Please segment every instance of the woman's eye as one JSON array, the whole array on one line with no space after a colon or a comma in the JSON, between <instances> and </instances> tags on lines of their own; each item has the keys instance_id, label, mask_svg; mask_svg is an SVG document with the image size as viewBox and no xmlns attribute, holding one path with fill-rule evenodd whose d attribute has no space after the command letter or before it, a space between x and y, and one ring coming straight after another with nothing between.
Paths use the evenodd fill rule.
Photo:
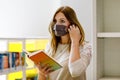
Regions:
<instances>
[{"instance_id":1,"label":"woman's eye","mask_svg":"<svg viewBox=\"0 0 120 80\"><path fill-rule=\"evenodd\" d=\"M65 23L65 21L64 20L60 20L60 23Z\"/></svg>"},{"instance_id":2,"label":"woman's eye","mask_svg":"<svg viewBox=\"0 0 120 80\"><path fill-rule=\"evenodd\" d=\"M56 20L54 18L53 22L56 23Z\"/></svg>"}]
</instances>

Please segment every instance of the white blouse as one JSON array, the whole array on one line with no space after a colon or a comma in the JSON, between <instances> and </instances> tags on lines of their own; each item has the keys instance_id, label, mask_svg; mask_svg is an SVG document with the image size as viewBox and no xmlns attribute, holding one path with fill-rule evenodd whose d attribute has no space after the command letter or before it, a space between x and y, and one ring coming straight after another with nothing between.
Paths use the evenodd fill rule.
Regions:
<instances>
[{"instance_id":1,"label":"white blouse","mask_svg":"<svg viewBox=\"0 0 120 80\"><path fill-rule=\"evenodd\" d=\"M54 57L55 60L63 66L62 68L51 73L50 72L49 79L52 80L86 80L86 73L85 73L88 66L90 62L91 58L91 49L92 51L91 46L89 43L86 43L82 46L80 46L80 59L75 61L76 62L74 62L70 64L68 64L69 56L70 55L68 49L68 44L59 44L57 49L56 54ZM47 52L48 48L49 48L51 47L47 47L45 51ZM48 54L49 56L49 53Z\"/></svg>"}]
</instances>

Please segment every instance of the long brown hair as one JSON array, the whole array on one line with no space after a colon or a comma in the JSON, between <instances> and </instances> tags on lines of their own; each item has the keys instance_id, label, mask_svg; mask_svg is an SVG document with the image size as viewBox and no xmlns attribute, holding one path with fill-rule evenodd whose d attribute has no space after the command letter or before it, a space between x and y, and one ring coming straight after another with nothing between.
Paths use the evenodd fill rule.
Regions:
<instances>
[{"instance_id":1,"label":"long brown hair","mask_svg":"<svg viewBox=\"0 0 120 80\"><path fill-rule=\"evenodd\" d=\"M81 37L80 42L79 40L80 46L83 42L85 37L84 31L82 27L77 18L75 11L70 7L66 6L63 6L59 8L55 13L51 22L49 26L49 31L51 35L50 45L52 50L51 55L52 56L54 56L56 52L58 46L58 42L59 43L61 38L56 36L55 35L53 29L54 24L55 26L55 18L56 14L60 12L64 14L64 15L70 23L70 24L74 24L74 25L78 26L78 27L80 31ZM69 46L69 50L70 50L71 42L72 41L68 41L70 42Z\"/></svg>"}]
</instances>

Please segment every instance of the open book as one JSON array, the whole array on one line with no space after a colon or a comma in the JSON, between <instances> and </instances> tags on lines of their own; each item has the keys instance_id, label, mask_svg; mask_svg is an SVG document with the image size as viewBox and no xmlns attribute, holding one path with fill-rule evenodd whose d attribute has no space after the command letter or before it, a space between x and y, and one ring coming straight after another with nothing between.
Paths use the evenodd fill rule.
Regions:
<instances>
[{"instance_id":1,"label":"open book","mask_svg":"<svg viewBox=\"0 0 120 80\"><path fill-rule=\"evenodd\" d=\"M54 71L61 68L62 66L52 58L49 56L43 51L41 51L41 50L30 53L28 51L24 50L24 51L27 55L29 58L30 59L35 63L39 63L39 62L43 64L48 64L50 67L51 65L51 67L53 70Z\"/></svg>"}]
</instances>

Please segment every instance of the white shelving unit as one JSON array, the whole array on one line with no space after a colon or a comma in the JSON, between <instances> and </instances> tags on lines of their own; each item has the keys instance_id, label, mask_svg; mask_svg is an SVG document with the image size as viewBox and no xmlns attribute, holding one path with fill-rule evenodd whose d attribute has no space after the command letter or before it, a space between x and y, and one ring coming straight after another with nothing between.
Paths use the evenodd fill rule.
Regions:
<instances>
[{"instance_id":1,"label":"white shelving unit","mask_svg":"<svg viewBox=\"0 0 120 80\"><path fill-rule=\"evenodd\" d=\"M120 62L119 64L120 58L120 8L119 10L120 4L120 0L96 0L96 8L97 12L96 16L97 22L96 26L97 24L96 30L97 28L97 34L96 32L97 36L95 37L97 37L96 42L97 40L97 51L96 49L97 57L97 70L96 68L97 76L97 80L120 80Z\"/></svg>"},{"instance_id":2,"label":"white shelving unit","mask_svg":"<svg viewBox=\"0 0 120 80\"><path fill-rule=\"evenodd\" d=\"M14 72L22 71L22 75L23 77L22 77L22 80L26 80L26 70L30 70L30 69L33 69L35 67L27 68L27 66L26 66L26 62L25 62L24 66L21 65L15 68L12 68L11 67L7 69L0 70L0 77L1 75L6 75L6 80L9 77L7 76L9 73L14 73ZM7 45L9 41L21 41L23 46L22 47L23 49L25 49L25 40L31 40L31 39L34 40L35 39L37 40L37 39L48 39L49 38L49 36L33 36L33 37L29 37L27 36L27 37L0 37L0 40L4 41L5 40L7 42ZM8 52L8 48L7 48L7 52ZM8 46L7 46L8 47ZM6 51L5 51L6 52ZM25 60L26 61L26 60Z\"/></svg>"},{"instance_id":3,"label":"white shelving unit","mask_svg":"<svg viewBox=\"0 0 120 80\"><path fill-rule=\"evenodd\" d=\"M16 67L12 68L12 66L11 66L12 63L11 63L11 61L10 61L10 67L7 69L0 70L0 75L6 75L6 79L8 79L8 76L7 76L9 73L14 73L14 72L22 71L22 75L23 77L22 78L23 80L26 80L26 65L25 64L22 66L21 61L20 61L20 65ZM7 48L6 48L7 50L3 52L4 53L4 52L8 52L8 43L9 41L21 41L23 45L22 48L25 49L25 40L26 38L23 38L21 37L21 38L12 38L12 37L11 38L8 37L7 39L6 37L0 37L0 40L4 41L4 40L7 42L7 44L6 44L7 46L6 46ZM11 54L11 53L8 53ZM10 55L11 56L11 55ZM21 56L20 57L21 57ZM11 59L10 59L11 60Z\"/></svg>"}]
</instances>

